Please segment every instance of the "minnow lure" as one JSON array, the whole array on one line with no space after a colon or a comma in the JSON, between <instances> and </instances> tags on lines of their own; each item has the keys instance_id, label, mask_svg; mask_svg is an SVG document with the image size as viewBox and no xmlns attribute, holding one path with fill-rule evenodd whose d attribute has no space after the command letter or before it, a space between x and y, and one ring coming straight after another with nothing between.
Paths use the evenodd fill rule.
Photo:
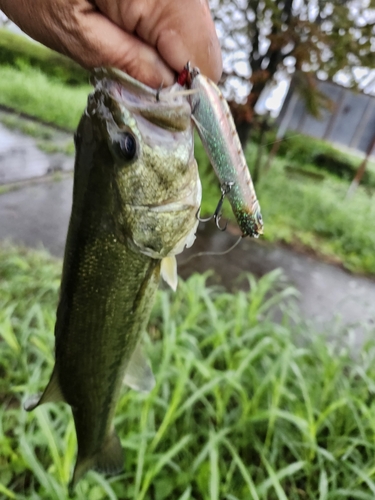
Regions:
<instances>
[{"instance_id":1,"label":"minnow lure","mask_svg":"<svg viewBox=\"0 0 375 500\"><path fill-rule=\"evenodd\" d=\"M235 216L244 236L250 236L257 237L263 233L263 222L254 187L230 110L226 100L217 86L209 79L200 73L199 69L190 67L189 62L178 77L178 84L196 91L188 96L191 107L193 120L204 147L222 187L225 186L225 195L229 199Z\"/></svg>"}]
</instances>

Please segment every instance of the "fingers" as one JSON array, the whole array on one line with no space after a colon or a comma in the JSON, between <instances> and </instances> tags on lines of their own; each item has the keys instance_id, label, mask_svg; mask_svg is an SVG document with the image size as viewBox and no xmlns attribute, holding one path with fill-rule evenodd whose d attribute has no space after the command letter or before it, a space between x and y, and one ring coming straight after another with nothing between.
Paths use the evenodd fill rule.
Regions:
<instances>
[{"instance_id":1,"label":"fingers","mask_svg":"<svg viewBox=\"0 0 375 500\"><path fill-rule=\"evenodd\" d=\"M175 2L179 8L177 13L166 21L160 23L160 30L156 42L156 46L160 54L173 69L180 71L188 60L195 66L199 68L201 72L216 82L219 80L222 72L222 63L220 46L208 6L204 0L196 0L188 2Z\"/></svg>"},{"instance_id":2,"label":"fingers","mask_svg":"<svg viewBox=\"0 0 375 500\"><path fill-rule=\"evenodd\" d=\"M27 0L0 0L0 8L30 36L53 49L68 55L81 64L89 69L100 66L113 66L127 72L135 78L155 88L162 84L166 86L174 82L176 72L180 72L188 60L214 81L218 81L222 70L221 52L214 26L206 0L126 0L35 0L31 3Z\"/></svg>"},{"instance_id":3,"label":"fingers","mask_svg":"<svg viewBox=\"0 0 375 500\"><path fill-rule=\"evenodd\" d=\"M201 72L215 81L219 80L222 70L221 50L209 8L206 0L146 0L96 0L96 4L103 13L123 30L134 33L149 45L156 47L160 55L171 69L177 72L181 71L188 60L195 66L199 67Z\"/></svg>"},{"instance_id":4,"label":"fingers","mask_svg":"<svg viewBox=\"0 0 375 500\"><path fill-rule=\"evenodd\" d=\"M167 86L173 84L175 78L174 73L158 53L156 49L123 30L96 11L91 11L80 17L80 33L84 33L84 36L70 38L67 48L71 57L89 69L94 67L109 66L118 68L152 87L157 88L162 84Z\"/></svg>"},{"instance_id":5,"label":"fingers","mask_svg":"<svg viewBox=\"0 0 375 500\"><path fill-rule=\"evenodd\" d=\"M0 7L19 27L33 38L47 46L70 57L88 69L101 66L113 66L127 72L137 79L155 88L161 85L171 85L174 81L174 72L163 59L154 47L120 28L114 23L99 12L93 4L85 0L51 0L47 2L43 0L36 0L32 3L27 0L0 0Z\"/></svg>"},{"instance_id":6,"label":"fingers","mask_svg":"<svg viewBox=\"0 0 375 500\"><path fill-rule=\"evenodd\" d=\"M187 61L191 62L192 67L198 67L203 75L207 75L212 81L218 82L221 76L222 68L221 53L216 44L214 39L206 37L204 46L206 50L200 50L200 45L196 39L190 43L180 37L179 33L172 29L162 32L158 38L157 47L159 52L172 68L181 71Z\"/></svg>"}]
</instances>

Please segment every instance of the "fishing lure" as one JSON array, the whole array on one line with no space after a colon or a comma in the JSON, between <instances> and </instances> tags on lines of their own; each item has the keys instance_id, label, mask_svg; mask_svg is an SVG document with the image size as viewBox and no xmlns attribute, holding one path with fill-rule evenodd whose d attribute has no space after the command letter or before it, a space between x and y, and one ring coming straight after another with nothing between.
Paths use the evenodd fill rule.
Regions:
<instances>
[{"instance_id":1,"label":"fishing lure","mask_svg":"<svg viewBox=\"0 0 375 500\"><path fill-rule=\"evenodd\" d=\"M199 68L191 68L189 62L178 77L178 83L194 91L188 97L191 107L193 120L204 147L221 185L222 196L213 216L218 226L219 214L224 197L228 197L235 216L244 236L250 236L257 237L263 233L263 222L258 201L248 167L243 153L242 148L229 107L223 95L217 86L209 79L200 73Z\"/></svg>"}]
</instances>

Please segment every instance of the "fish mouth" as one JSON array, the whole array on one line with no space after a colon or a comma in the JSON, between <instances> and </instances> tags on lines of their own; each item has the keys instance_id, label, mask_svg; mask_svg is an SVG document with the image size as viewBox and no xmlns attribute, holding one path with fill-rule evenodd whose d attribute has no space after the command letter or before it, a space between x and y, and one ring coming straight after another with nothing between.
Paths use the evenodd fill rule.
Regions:
<instances>
[{"instance_id":1,"label":"fish mouth","mask_svg":"<svg viewBox=\"0 0 375 500\"><path fill-rule=\"evenodd\" d=\"M200 181L193 189L190 189L188 193L184 196L177 200L166 199L166 200L153 204L136 205L130 204L125 204L134 209L146 209L152 212L158 213L162 213L183 211L191 209L198 211L201 203L202 193L202 189Z\"/></svg>"},{"instance_id":2,"label":"fish mouth","mask_svg":"<svg viewBox=\"0 0 375 500\"><path fill-rule=\"evenodd\" d=\"M173 91L176 85L163 89L163 95L166 99L160 99L160 90L155 90L140 82L119 70L112 68L101 68L94 70L94 81L96 88L104 92L116 103L125 107L136 116L138 121L142 118L147 122L165 130L177 132L182 132L188 130L191 126L191 110L186 98ZM121 116L118 121L121 123Z\"/></svg>"},{"instance_id":3,"label":"fish mouth","mask_svg":"<svg viewBox=\"0 0 375 500\"><path fill-rule=\"evenodd\" d=\"M151 205L140 205L124 204L133 209L138 210L136 209L142 210L146 209L156 213L162 213L171 212L182 211L193 208L195 204L188 204L181 202L172 202L170 203L166 202L165 204Z\"/></svg>"},{"instance_id":4,"label":"fish mouth","mask_svg":"<svg viewBox=\"0 0 375 500\"><path fill-rule=\"evenodd\" d=\"M197 203L193 200L188 199L184 199L184 200L172 202L168 201L157 204L149 204L141 205L125 204L129 207L136 210L148 210L152 212L159 213L176 212L194 208L198 209Z\"/></svg>"}]
</instances>

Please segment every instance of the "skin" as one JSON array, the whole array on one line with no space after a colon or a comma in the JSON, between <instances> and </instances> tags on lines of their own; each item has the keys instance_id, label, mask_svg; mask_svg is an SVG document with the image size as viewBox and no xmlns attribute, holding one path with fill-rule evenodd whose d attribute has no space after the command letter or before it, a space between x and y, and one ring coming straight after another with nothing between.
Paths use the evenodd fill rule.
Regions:
<instances>
[{"instance_id":1,"label":"skin","mask_svg":"<svg viewBox=\"0 0 375 500\"><path fill-rule=\"evenodd\" d=\"M154 88L171 85L174 81L176 72L180 72L188 60L216 83L219 79L222 71L222 64L220 46L206 0L18 0L0 0L0 9L28 35L47 46L70 57L77 62L88 69L104 66L115 67L126 72L135 78Z\"/></svg>"}]
</instances>

